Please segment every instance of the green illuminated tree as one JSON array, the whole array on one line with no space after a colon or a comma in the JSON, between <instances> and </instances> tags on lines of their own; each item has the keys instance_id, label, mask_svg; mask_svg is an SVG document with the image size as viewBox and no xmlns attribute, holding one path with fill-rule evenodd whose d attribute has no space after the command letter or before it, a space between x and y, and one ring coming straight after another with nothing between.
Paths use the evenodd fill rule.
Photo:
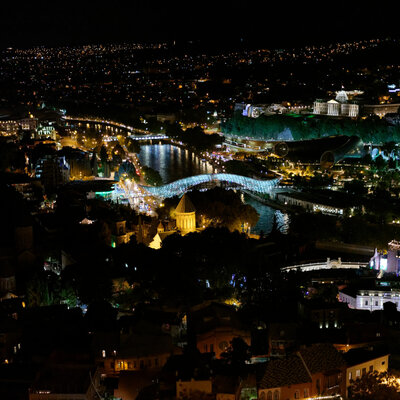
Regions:
<instances>
[{"instance_id":1,"label":"green illuminated tree","mask_svg":"<svg viewBox=\"0 0 400 400\"><path fill-rule=\"evenodd\" d=\"M279 134L287 130L295 140L313 139L335 135L353 135L358 136L365 142L381 143L390 142L398 142L400 139L400 126L391 126L377 117L368 118L364 120L338 119L333 119L328 117L320 116L278 115L268 116L263 115L257 118L249 118L244 116L238 111L228 121L221 123L221 131L225 134L243 137L247 136L264 139L278 139Z\"/></svg>"},{"instance_id":2,"label":"green illuminated tree","mask_svg":"<svg viewBox=\"0 0 400 400\"><path fill-rule=\"evenodd\" d=\"M47 306L53 304L53 297L51 292L49 288L48 282L42 277L37 276L28 283L27 288L27 298L29 307L34 307Z\"/></svg>"},{"instance_id":3,"label":"green illuminated tree","mask_svg":"<svg viewBox=\"0 0 400 400\"><path fill-rule=\"evenodd\" d=\"M48 306L58 304L66 304L71 307L75 307L77 303L77 299L75 289L70 285L62 281L59 276L58 276L52 272L42 272L37 274L28 282L26 291L28 303L30 307Z\"/></svg>"}]
</instances>

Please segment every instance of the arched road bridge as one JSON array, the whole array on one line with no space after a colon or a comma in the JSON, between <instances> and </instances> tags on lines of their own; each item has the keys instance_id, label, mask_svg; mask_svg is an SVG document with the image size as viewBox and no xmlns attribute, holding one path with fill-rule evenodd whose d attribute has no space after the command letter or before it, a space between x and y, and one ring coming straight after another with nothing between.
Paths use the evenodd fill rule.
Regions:
<instances>
[{"instance_id":1,"label":"arched road bridge","mask_svg":"<svg viewBox=\"0 0 400 400\"><path fill-rule=\"evenodd\" d=\"M273 187L277 185L281 178L279 178L268 180L259 180L243 176L233 174L221 173L214 174L205 174L193 176L181 179L171 183L160 186L140 186L154 196L165 198L182 195L184 193L190 188L197 185L209 182L221 181L236 184L242 187L246 190L262 194L269 193Z\"/></svg>"}]
</instances>

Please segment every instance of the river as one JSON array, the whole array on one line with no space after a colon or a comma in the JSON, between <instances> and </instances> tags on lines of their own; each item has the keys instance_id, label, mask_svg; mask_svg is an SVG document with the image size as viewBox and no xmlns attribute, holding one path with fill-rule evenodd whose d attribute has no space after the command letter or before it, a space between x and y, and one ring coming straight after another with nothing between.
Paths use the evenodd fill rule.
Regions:
<instances>
[{"instance_id":1,"label":"river","mask_svg":"<svg viewBox=\"0 0 400 400\"><path fill-rule=\"evenodd\" d=\"M168 144L156 144L152 145L141 145L139 156L141 164L151 167L159 172L164 183L169 183L184 177L200 174L205 174L214 172L212 166L207 162L203 161L193 153L182 148ZM244 201L254 207L260 216L259 220L256 226L252 228L252 233L261 233L259 232L270 233L274 218L276 216L277 225L283 233L287 232L289 224L289 219L288 215L263 204L247 195L244 195Z\"/></svg>"},{"instance_id":2,"label":"river","mask_svg":"<svg viewBox=\"0 0 400 400\"><path fill-rule=\"evenodd\" d=\"M207 162L203 161L193 153L188 150L169 144L158 144L152 145L141 145L140 149L139 158L141 164L152 168L158 171L160 174L164 184L172 182L179 179L195 175L213 173L213 167Z\"/></svg>"},{"instance_id":3,"label":"river","mask_svg":"<svg viewBox=\"0 0 400 400\"><path fill-rule=\"evenodd\" d=\"M278 229L283 233L287 233L288 232L290 220L289 219L289 215L266 205L261 203L253 198L245 194L244 199L245 203L251 205L257 211L260 216L256 226L252 229L252 233L260 233L261 231L265 233L269 233L272 228L274 217L275 216Z\"/></svg>"}]
</instances>

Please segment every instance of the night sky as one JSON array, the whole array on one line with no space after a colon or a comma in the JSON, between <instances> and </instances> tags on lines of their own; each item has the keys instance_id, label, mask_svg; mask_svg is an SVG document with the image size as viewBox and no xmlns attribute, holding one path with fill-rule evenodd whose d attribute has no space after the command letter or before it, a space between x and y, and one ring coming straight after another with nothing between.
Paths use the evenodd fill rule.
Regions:
<instances>
[{"instance_id":1,"label":"night sky","mask_svg":"<svg viewBox=\"0 0 400 400\"><path fill-rule=\"evenodd\" d=\"M11 46L28 47L36 45L57 45L103 43L175 40L179 41L200 40L207 43L214 42L219 46L234 43L251 43L264 46L292 46L323 42L378 37L398 34L397 22L391 12L393 2L380 1L380 7L371 7L364 1L354 1L318 2L310 1L295 5L282 1L208 1L165 2L144 1L111 1L103 5L99 1L32 1L26 5L18 1L2 4L0 15L0 45L4 47ZM328 3L334 6L328 12L323 9Z\"/></svg>"}]
</instances>

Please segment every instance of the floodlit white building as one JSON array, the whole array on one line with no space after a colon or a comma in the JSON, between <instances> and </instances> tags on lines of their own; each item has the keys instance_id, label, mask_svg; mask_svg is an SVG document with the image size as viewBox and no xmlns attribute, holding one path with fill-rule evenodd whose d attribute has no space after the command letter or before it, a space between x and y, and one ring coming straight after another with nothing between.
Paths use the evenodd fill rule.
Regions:
<instances>
[{"instance_id":1,"label":"floodlit white building","mask_svg":"<svg viewBox=\"0 0 400 400\"><path fill-rule=\"evenodd\" d=\"M368 310L370 311L383 310L383 306L385 302L390 302L394 303L398 311L400 311L400 290L390 289L385 290L377 289L373 289L369 290L359 290L355 293L352 293L344 291L339 291L339 301L343 302L348 304L349 308L360 310Z\"/></svg>"},{"instance_id":2,"label":"floodlit white building","mask_svg":"<svg viewBox=\"0 0 400 400\"><path fill-rule=\"evenodd\" d=\"M297 271L306 272L324 270L347 269L358 269L367 267L367 263L363 262L342 262L341 257L336 260L332 260L329 258L325 261L293 265L286 267L282 268L282 271L286 272L293 271Z\"/></svg>"},{"instance_id":3,"label":"floodlit white building","mask_svg":"<svg viewBox=\"0 0 400 400\"><path fill-rule=\"evenodd\" d=\"M236 103L234 107L234 111L239 111L243 116L251 118L257 118L262 115L269 115L284 114L290 111L289 108L284 106L285 105L275 103L271 104L256 104ZM291 111L299 112L307 106L296 106L292 107Z\"/></svg>"},{"instance_id":4,"label":"floodlit white building","mask_svg":"<svg viewBox=\"0 0 400 400\"><path fill-rule=\"evenodd\" d=\"M400 242L396 240L392 240L392 241L388 243L388 247L387 251L379 251L376 249L374 254L370 261L370 268L387 272L392 273L398 274L400 271Z\"/></svg>"},{"instance_id":5,"label":"floodlit white building","mask_svg":"<svg viewBox=\"0 0 400 400\"><path fill-rule=\"evenodd\" d=\"M286 205L305 208L304 209L309 212L320 212L323 214L331 215L342 216L353 211L352 207L342 201L334 200L330 199L325 196L319 196L316 194L312 194L304 192L282 192L280 193L276 193L276 199L282 203Z\"/></svg>"},{"instance_id":6,"label":"floodlit white building","mask_svg":"<svg viewBox=\"0 0 400 400\"><path fill-rule=\"evenodd\" d=\"M350 102L346 91L338 91L335 99L328 100L328 102L318 99L314 103L313 110L314 114L334 116L338 116L357 117L359 114L359 105L355 103Z\"/></svg>"}]
</instances>

